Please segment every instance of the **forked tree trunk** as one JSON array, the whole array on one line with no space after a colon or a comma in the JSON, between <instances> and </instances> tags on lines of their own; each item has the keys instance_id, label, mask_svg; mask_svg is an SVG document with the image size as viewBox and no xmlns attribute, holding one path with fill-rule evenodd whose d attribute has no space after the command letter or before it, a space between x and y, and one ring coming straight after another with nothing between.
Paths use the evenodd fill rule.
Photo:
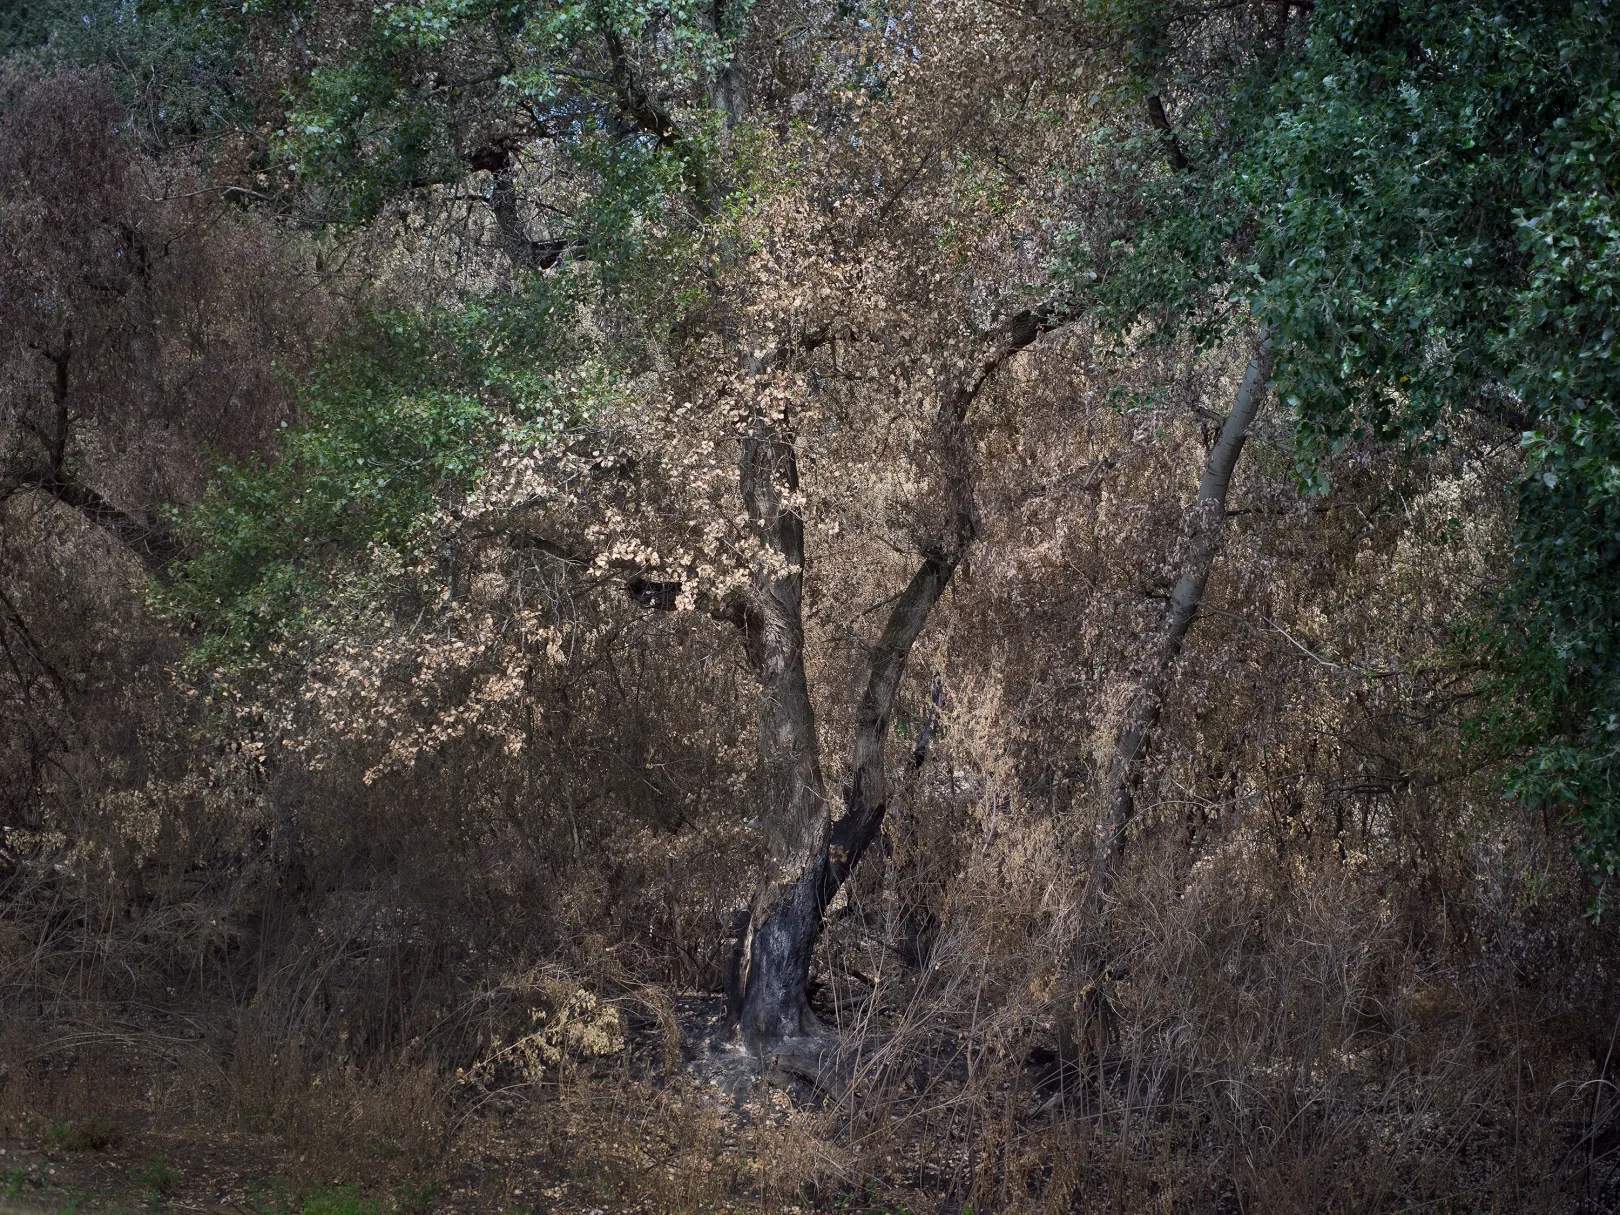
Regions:
<instances>
[{"instance_id":1,"label":"forked tree trunk","mask_svg":"<svg viewBox=\"0 0 1620 1215\"><path fill-rule=\"evenodd\" d=\"M1098 853L1100 890L1110 883L1122 864L1127 831L1135 812L1135 791L1146 752L1159 719L1174 664L1200 607L1224 528L1228 492L1234 471L1260 404L1269 371L1269 341L1263 338L1249 364L1200 480L1197 499L1189 512L1187 541L1179 578L1171 594L1140 675L1126 697L1126 706L1104 773L1102 788L1102 839Z\"/></svg>"},{"instance_id":2,"label":"forked tree trunk","mask_svg":"<svg viewBox=\"0 0 1620 1215\"><path fill-rule=\"evenodd\" d=\"M792 440L756 414L743 438L740 482L757 538L781 561L772 561L756 578L746 625L750 660L762 683L760 742L768 802L767 840L776 872L756 893L738 953L733 1012L748 1048L799 1070L814 1070L821 1056L815 1041L829 1032L808 1006L808 971L827 907L878 835L887 807L886 743L893 706L908 656L976 533L970 454L964 429L968 409L996 368L1052 326L1044 314L1022 313L990 337L990 354L969 377L946 390L934 423L933 452L944 523L893 607L869 661L864 689L856 711L850 783L843 796L843 814L834 820L820 767L816 731L804 663L802 609L804 550L803 522L788 496L798 487Z\"/></svg>"}]
</instances>

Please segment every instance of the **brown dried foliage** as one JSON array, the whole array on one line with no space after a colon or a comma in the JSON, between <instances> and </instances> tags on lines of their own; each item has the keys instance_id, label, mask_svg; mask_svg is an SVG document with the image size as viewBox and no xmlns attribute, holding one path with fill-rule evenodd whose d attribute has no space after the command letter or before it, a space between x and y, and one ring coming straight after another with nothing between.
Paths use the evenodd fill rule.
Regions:
<instances>
[{"instance_id":1,"label":"brown dried foliage","mask_svg":"<svg viewBox=\"0 0 1620 1215\"><path fill-rule=\"evenodd\" d=\"M1084 58L1029 12L944 1L916 8L881 105L850 84L863 59L812 48L858 32L781 13L754 91L814 121L762 123L752 155L775 167L715 261L714 312L648 355L631 391L571 447L507 453L444 527L455 565L400 572L436 589L413 621L378 606L296 665L285 687L177 689L161 674L175 643L142 614L130 568L47 496L14 493L4 504L8 612L58 628L10 634L5 756L30 798L8 822L0 948L10 1070L46 1091L67 1022L149 1043L183 1021L202 1034L187 1063L209 1103L355 1164L367 1143L401 1144L413 1163L507 1155L514 1125L623 1207L773 1209L867 1198L951 1210L1599 1210L1612 1203L1613 932L1582 918L1588 895L1560 827L1511 810L1458 732L1471 672L1448 646L1472 595L1504 561L1512 455L1485 433L1425 461L1366 446L1340 457L1329 497L1305 499L1293 480L1284 418L1264 412L1233 487L1223 551L1173 680L1140 784L1124 870L1099 883L1097 781L1178 562L1198 473L1248 354L1117 343L1078 321L1044 337L994 374L969 419L979 538L912 657L900 704L885 838L832 909L816 961L816 1009L842 1031L849 1079L798 1105L779 1092L740 1109L703 1082L718 1064L693 1029L724 973L732 915L767 868L756 745L757 691L725 607L774 556L754 540L736 484L737 427L754 410L792 426L807 537L806 646L829 788L839 788L866 651L939 520L932 405L997 323L1033 304L1063 209L1058 188L1098 120ZM204 404L164 436L161 414L182 398L115 375L138 336L122 292L83 303L82 340L108 352L82 412L84 478L129 510L195 491L198 447L218 431L250 450L286 406L257 363L224 370L296 324L220 307L236 293L216 259L252 245L252 224L230 220L172 283L174 325L206 313L210 326L159 362ZM39 249L33 283L115 273L136 168L100 165L58 220L83 236ZM22 317L7 367L8 437L40 408L40 354L56 323ZM105 137L50 99L91 83L31 84L67 147ZM627 575L682 584L677 611L650 612L623 593ZM939 732L920 771L905 763L940 681ZM614 1007L626 1033L565 1028L593 1003ZM11 134L5 172L45 178ZM44 231L53 196L5 218ZM139 459L101 466L126 434ZM405 246L395 268L442 257Z\"/></svg>"}]
</instances>

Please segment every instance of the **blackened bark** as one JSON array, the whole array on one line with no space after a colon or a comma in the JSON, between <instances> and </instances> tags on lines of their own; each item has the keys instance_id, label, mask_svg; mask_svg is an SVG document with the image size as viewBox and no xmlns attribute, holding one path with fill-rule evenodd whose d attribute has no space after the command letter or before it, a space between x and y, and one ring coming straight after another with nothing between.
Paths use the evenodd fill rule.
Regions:
<instances>
[{"instance_id":1,"label":"blackened bark","mask_svg":"<svg viewBox=\"0 0 1620 1215\"><path fill-rule=\"evenodd\" d=\"M756 578L754 605L765 627L752 646L764 693L760 739L775 827L767 833L778 874L758 892L739 948L734 1001L741 1032L751 1050L797 1070L814 1071L821 1053L803 1042L827 1034L807 1002L809 967L827 907L876 839L887 808L886 743L895 699L909 654L977 533L971 462L965 424L969 408L1000 364L1054 326L1049 312L1019 313L993 335L989 356L970 377L946 389L934 424L933 451L945 522L894 605L870 659L865 685L856 713L852 773L841 816L834 822L824 787L804 666L802 616L803 524L796 510L786 507L782 490L798 486L792 446L757 416L743 442L742 485L757 536L782 558Z\"/></svg>"},{"instance_id":2,"label":"blackened bark","mask_svg":"<svg viewBox=\"0 0 1620 1215\"><path fill-rule=\"evenodd\" d=\"M1172 669L1202 602L1204 590L1219 548L1231 479L1261 401L1269 370L1269 343L1263 339L1248 366L1200 480L1198 496L1188 514L1188 538L1180 576L1169 599L1140 678L1128 692L1124 714L1103 776L1103 836L1099 854L1102 887L1117 873L1123 861L1127 830L1135 810L1135 789L1147 748L1160 717Z\"/></svg>"},{"instance_id":3,"label":"blackened bark","mask_svg":"<svg viewBox=\"0 0 1620 1215\"><path fill-rule=\"evenodd\" d=\"M744 946L740 1018L744 1036L752 1048L817 1032L820 1028L806 1000L807 975L819 916L819 858L824 854L830 818L804 661L802 606L804 563L804 520L790 498L799 488L793 440L757 411L742 437L740 483L755 535L766 552L750 595L756 624L748 633L749 657L762 686L759 738L767 811L763 818L767 846L777 873L756 893Z\"/></svg>"},{"instance_id":4,"label":"blackened bark","mask_svg":"<svg viewBox=\"0 0 1620 1215\"><path fill-rule=\"evenodd\" d=\"M651 580L638 576L626 581L626 591L629 597L640 606L660 611L672 611L676 609L682 588L681 581Z\"/></svg>"}]
</instances>

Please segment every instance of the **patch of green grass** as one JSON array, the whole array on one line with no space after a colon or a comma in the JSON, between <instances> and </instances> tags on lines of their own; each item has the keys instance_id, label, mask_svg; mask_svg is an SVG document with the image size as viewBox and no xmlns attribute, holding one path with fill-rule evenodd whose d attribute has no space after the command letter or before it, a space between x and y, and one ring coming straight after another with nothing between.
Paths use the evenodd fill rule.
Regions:
<instances>
[{"instance_id":1,"label":"patch of green grass","mask_svg":"<svg viewBox=\"0 0 1620 1215\"><path fill-rule=\"evenodd\" d=\"M429 1215L442 1187L439 1181L431 1179L414 1186L408 1186L395 1193L395 1212L399 1215Z\"/></svg>"},{"instance_id":2,"label":"patch of green grass","mask_svg":"<svg viewBox=\"0 0 1620 1215\"><path fill-rule=\"evenodd\" d=\"M880 1196L874 1186L868 1183L858 1192L841 1195L834 1198L832 1209L844 1215L913 1215L908 1207L887 1201ZM974 1215L973 1207L964 1207L960 1215Z\"/></svg>"},{"instance_id":3,"label":"patch of green grass","mask_svg":"<svg viewBox=\"0 0 1620 1215\"><path fill-rule=\"evenodd\" d=\"M274 1179L268 1193L250 1187L245 1196L247 1206L257 1215L385 1215L382 1200L365 1198L358 1184L307 1189L296 1189L283 1180ZM428 1215L443 1186L436 1179L396 1191L389 1215Z\"/></svg>"},{"instance_id":4,"label":"patch of green grass","mask_svg":"<svg viewBox=\"0 0 1620 1215\"><path fill-rule=\"evenodd\" d=\"M296 1209L303 1215L381 1215L380 1206L376 1200L363 1199L358 1184L339 1187L322 1188L305 1192L300 1195Z\"/></svg>"},{"instance_id":5,"label":"patch of green grass","mask_svg":"<svg viewBox=\"0 0 1620 1215\"><path fill-rule=\"evenodd\" d=\"M93 1114L75 1121L57 1121L46 1128L45 1136L47 1147L65 1151L103 1151L120 1146L125 1138L124 1128L114 1119Z\"/></svg>"},{"instance_id":6,"label":"patch of green grass","mask_svg":"<svg viewBox=\"0 0 1620 1215\"><path fill-rule=\"evenodd\" d=\"M135 1171L133 1175L134 1181L148 1192L149 1198L155 1202L169 1198L178 1191L182 1179L180 1174L162 1155L150 1158L145 1165Z\"/></svg>"},{"instance_id":7,"label":"patch of green grass","mask_svg":"<svg viewBox=\"0 0 1620 1215\"><path fill-rule=\"evenodd\" d=\"M21 1195L26 1177L25 1169L15 1168L6 1174L4 1185L4 1196L9 1199L16 1199Z\"/></svg>"},{"instance_id":8,"label":"patch of green grass","mask_svg":"<svg viewBox=\"0 0 1620 1215\"><path fill-rule=\"evenodd\" d=\"M266 1193L254 1185L247 1186L244 1197L246 1205L257 1215L293 1215L296 1211L296 1200L286 1184L279 1180L272 1180L270 1192Z\"/></svg>"}]
</instances>

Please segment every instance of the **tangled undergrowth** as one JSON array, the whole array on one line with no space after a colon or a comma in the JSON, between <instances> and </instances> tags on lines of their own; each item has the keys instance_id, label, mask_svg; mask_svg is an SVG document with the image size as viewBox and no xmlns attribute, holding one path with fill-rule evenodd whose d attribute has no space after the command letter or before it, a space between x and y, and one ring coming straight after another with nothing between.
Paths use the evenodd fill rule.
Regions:
<instances>
[{"instance_id":1,"label":"tangled undergrowth","mask_svg":"<svg viewBox=\"0 0 1620 1215\"><path fill-rule=\"evenodd\" d=\"M5 18L0 116L0 1176L8 1201L80 1209L225 1207L267 1215L595 1212L1608 1212L1620 1204L1620 950L1605 900L1606 729L1605 401L1599 386L1560 406L1491 361L1535 326L1464 342L1433 284L1454 270L1486 316L1574 292L1548 324L1595 384L1615 352L1578 239L1557 266L1499 213L1508 204L1420 178L1436 131L1483 78L1527 130L1553 88L1602 73L1597 6L1547 6L1493 22L1379 4L923 3L249 5L242 12L89 0ZM1266 179L1255 157L1343 138L1359 171ZM1545 145L1606 155L1609 113L1584 93ZM1262 260L1353 212L1353 246ZM1603 173L1564 163L1591 196L1568 232L1602 229ZM1430 78L1479 35L1494 67ZM1406 273L1371 321L1333 283L1368 292Z\"/></svg>"},{"instance_id":2,"label":"tangled undergrowth","mask_svg":"<svg viewBox=\"0 0 1620 1215\"><path fill-rule=\"evenodd\" d=\"M71 1150L60 1119L126 1117L136 1137L252 1139L266 1177L361 1179L376 1192L422 1177L447 1179L446 1203L522 1205L512 1191L634 1210L907 1208L1364 1210L1461 1200L1542 1210L1599 1210L1612 1201L1610 1055L1616 1018L1607 927L1585 917L1591 892L1557 824L1500 812L1445 708L1455 682L1444 625L1463 584L1461 546L1416 544L1408 519L1425 510L1463 513L1488 529L1491 509L1443 467L1392 484L1373 462L1347 468L1331 501L1311 506L1254 473L1209 620L1189 645L1123 876L1099 891L1081 781L1108 709L1110 665L1078 658L1129 632L1107 614L1130 609L1138 534L1024 530L1085 509L1155 522L1125 497L1133 462L1166 459L1165 439L1117 454L1112 490L1081 484L1084 505L1004 493L970 581L959 586L928 660L944 687L934 750L897 791L882 851L834 908L815 965L814 1007L844 1035L837 1082L820 1092L742 1072L721 1012L733 871L715 863L739 813L717 795L694 797L682 823L583 818L523 790L527 757L473 750L438 773L361 783L354 762L266 783L232 746L204 770L90 804L69 846L10 854L5 912L5 1117L14 1141ZM731 691L675 677L651 657L703 643L632 616L619 636L565 670L579 699L592 695L590 662L633 664L643 713L718 715ZM1123 423L1102 413L1094 431L1057 416L1025 421L1053 465L1089 466ZM182 682L165 683L147 720L178 749L203 725ZM987 665L955 648L961 636L1005 636ZM149 821L189 842L141 846Z\"/></svg>"}]
</instances>

